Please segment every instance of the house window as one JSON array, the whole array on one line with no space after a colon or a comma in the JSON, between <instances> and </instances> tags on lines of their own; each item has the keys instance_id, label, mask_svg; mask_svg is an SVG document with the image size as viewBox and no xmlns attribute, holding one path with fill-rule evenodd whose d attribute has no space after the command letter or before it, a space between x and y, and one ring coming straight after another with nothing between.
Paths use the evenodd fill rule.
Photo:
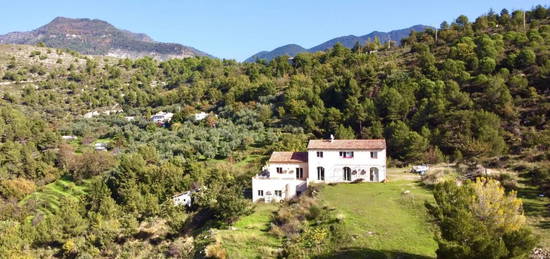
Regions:
<instances>
[{"instance_id":1,"label":"house window","mask_svg":"<svg viewBox=\"0 0 550 259\"><path fill-rule=\"evenodd\" d=\"M303 179L304 177L303 172L303 168L298 168L300 167L296 168L296 178L299 179Z\"/></svg>"},{"instance_id":2,"label":"house window","mask_svg":"<svg viewBox=\"0 0 550 259\"><path fill-rule=\"evenodd\" d=\"M258 196L264 196L264 194L263 190L258 190Z\"/></svg>"},{"instance_id":3,"label":"house window","mask_svg":"<svg viewBox=\"0 0 550 259\"><path fill-rule=\"evenodd\" d=\"M282 167L277 167L276 169L277 173L282 174L283 172L283 171Z\"/></svg>"},{"instance_id":4,"label":"house window","mask_svg":"<svg viewBox=\"0 0 550 259\"><path fill-rule=\"evenodd\" d=\"M377 156L378 152L374 151L375 152L370 152L370 157L374 159L377 159L378 155Z\"/></svg>"},{"instance_id":5,"label":"house window","mask_svg":"<svg viewBox=\"0 0 550 259\"><path fill-rule=\"evenodd\" d=\"M341 152L343 151L339 152L340 156L340 157L345 158L353 158L354 154L355 153L351 151L349 152Z\"/></svg>"},{"instance_id":6,"label":"house window","mask_svg":"<svg viewBox=\"0 0 550 259\"><path fill-rule=\"evenodd\" d=\"M344 180L347 181L351 181L351 169L349 167L345 167L343 168L344 176Z\"/></svg>"},{"instance_id":7,"label":"house window","mask_svg":"<svg viewBox=\"0 0 550 259\"><path fill-rule=\"evenodd\" d=\"M324 181L325 179L325 169L322 167L317 167L318 180L320 180Z\"/></svg>"},{"instance_id":8,"label":"house window","mask_svg":"<svg viewBox=\"0 0 550 259\"><path fill-rule=\"evenodd\" d=\"M316 152L317 156L317 157L322 158L323 158L323 152L322 151L318 151Z\"/></svg>"},{"instance_id":9,"label":"house window","mask_svg":"<svg viewBox=\"0 0 550 259\"><path fill-rule=\"evenodd\" d=\"M282 197L282 191L280 190L275 190L275 196L280 197Z\"/></svg>"}]
</instances>

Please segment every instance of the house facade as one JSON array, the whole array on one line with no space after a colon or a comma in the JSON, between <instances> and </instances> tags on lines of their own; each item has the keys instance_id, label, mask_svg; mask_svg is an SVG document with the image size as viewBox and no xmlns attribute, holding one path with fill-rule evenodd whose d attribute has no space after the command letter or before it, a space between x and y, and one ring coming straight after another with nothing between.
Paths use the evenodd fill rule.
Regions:
<instances>
[{"instance_id":1,"label":"house facade","mask_svg":"<svg viewBox=\"0 0 550 259\"><path fill-rule=\"evenodd\" d=\"M210 114L203 112L199 112L201 113L195 113L194 116L194 120L196 121L200 121L208 117L209 115Z\"/></svg>"},{"instance_id":2,"label":"house facade","mask_svg":"<svg viewBox=\"0 0 550 259\"><path fill-rule=\"evenodd\" d=\"M191 191L185 191L187 192L180 193L173 196L172 198L174 206L178 206L182 205L187 207L191 207L192 198L191 195L192 195Z\"/></svg>"},{"instance_id":3,"label":"house facade","mask_svg":"<svg viewBox=\"0 0 550 259\"><path fill-rule=\"evenodd\" d=\"M383 182L386 178L386 144L384 139L338 140L332 138L328 140L310 140L306 152L274 152L261 172L252 179L253 202L263 200L267 202L289 199L299 194L307 189L307 185L311 183L334 183L360 181L369 182Z\"/></svg>"},{"instance_id":4,"label":"house facade","mask_svg":"<svg viewBox=\"0 0 550 259\"><path fill-rule=\"evenodd\" d=\"M151 116L151 120L156 123L159 124L163 124L171 121L172 118L174 114L169 112L163 112L161 111Z\"/></svg>"}]
</instances>

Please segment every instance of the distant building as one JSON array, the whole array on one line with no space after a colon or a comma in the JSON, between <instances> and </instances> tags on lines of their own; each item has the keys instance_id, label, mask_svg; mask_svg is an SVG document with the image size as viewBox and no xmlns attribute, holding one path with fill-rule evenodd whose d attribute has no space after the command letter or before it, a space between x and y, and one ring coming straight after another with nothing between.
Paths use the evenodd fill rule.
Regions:
<instances>
[{"instance_id":1,"label":"distant building","mask_svg":"<svg viewBox=\"0 0 550 259\"><path fill-rule=\"evenodd\" d=\"M195 121L199 121L204 119L208 117L209 114L204 112L199 112L201 113L195 113L194 116Z\"/></svg>"},{"instance_id":2,"label":"distant building","mask_svg":"<svg viewBox=\"0 0 550 259\"><path fill-rule=\"evenodd\" d=\"M191 191L187 191L179 194L177 194L172 197L173 203L176 206L185 205L183 206L189 207L192 205L191 201L192 195Z\"/></svg>"},{"instance_id":3,"label":"distant building","mask_svg":"<svg viewBox=\"0 0 550 259\"><path fill-rule=\"evenodd\" d=\"M107 151L107 144L105 143L97 143L94 145L94 149L97 151Z\"/></svg>"},{"instance_id":4,"label":"distant building","mask_svg":"<svg viewBox=\"0 0 550 259\"><path fill-rule=\"evenodd\" d=\"M171 121L172 118L174 114L169 112L163 112L161 111L152 116L151 115L151 120L156 123L159 124L163 124Z\"/></svg>"},{"instance_id":5,"label":"distant building","mask_svg":"<svg viewBox=\"0 0 550 259\"><path fill-rule=\"evenodd\" d=\"M91 111L83 115L84 118L92 118L96 116L99 116L100 114L109 115L123 112L123 109L119 108L119 106L120 105L116 104L115 105L111 107L111 109L104 110L100 112L101 111Z\"/></svg>"},{"instance_id":6,"label":"distant building","mask_svg":"<svg viewBox=\"0 0 550 259\"><path fill-rule=\"evenodd\" d=\"M67 135L60 137L64 140L73 140L77 139L77 137L72 135Z\"/></svg>"},{"instance_id":7,"label":"distant building","mask_svg":"<svg viewBox=\"0 0 550 259\"><path fill-rule=\"evenodd\" d=\"M106 110L101 113L107 115L113 114L120 113L124 111L121 109L112 109L110 110Z\"/></svg>"},{"instance_id":8,"label":"distant building","mask_svg":"<svg viewBox=\"0 0 550 259\"><path fill-rule=\"evenodd\" d=\"M91 118L97 116L101 115L100 114L100 113L96 111L93 111L89 112L83 115L84 118Z\"/></svg>"},{"instance_id":9,"label":"distant building","mask_svg":"<svg viewBox=\"0 0 550 259\"><path fill-rule=\"evenodd\" d=\"M330 140L310 140L306 152L273 152L267 164L259 174L252 178L253 199L254 203L262 199L267 202L290 199L306 190L309 183L333 183L358 181L375 182L383 182L386 178L386 143L384 139L335 140L331 138Z\"/></svg>"},{"instance_id":10,"label":"distant building","mask_svg":"<svg viewBox=\"0 0 550 259\"><path fill-rule=\"evenodd\" d=\"M124 117L126 121L134 121L135 120L135 116L126 116Z\"/></svg>"}]
</instances>

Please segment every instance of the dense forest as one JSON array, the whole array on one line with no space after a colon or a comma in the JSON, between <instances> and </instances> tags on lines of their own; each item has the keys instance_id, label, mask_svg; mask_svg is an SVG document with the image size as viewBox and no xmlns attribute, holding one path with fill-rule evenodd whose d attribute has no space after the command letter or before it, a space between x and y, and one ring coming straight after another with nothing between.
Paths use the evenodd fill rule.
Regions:
<instances>
[{"instance_id":1,"label":"dense forest","mask_svg":"<svg viewBox=\"0 0 550 259\"><path fill-rule=\"evenodd\" d=\"M0 57L0 210L0 258L49 257L89 258L96 257L204 257L204 247L215 241L208 238L208 228L223 227L254 209L246 197L251 177L260 169L268 154L274 150L303 151L309 138L326 138L333 133L338 139L383 138L387 140L390 166L403 166L413 163L453 162L501 166L512 158L532 162L534 166L525 168L542 191L550 196L550 172L548 168L550 132L547 121L550 111L550 9L540 6L528 11L492 11L472 21L463 15L451 23L443 22L439 28L412 33L399 44L374 41L348 49L339 44L324 52L303 53L291 58L285 56L266 61L247 63L203 57L176 59L160 62L147 58L133 60L81 55L73 51L47 48L5 45ZM85 186L84 194L64 196L54 204L32 194L59 180L72 182L74 188ZM172 205L171 195L193 189L201 189L194 199L193 207L185 210ZM171 122L160 126L150 121L150 116L159 111L174 112ZM151 227L165 228L162 236L142 238ZM91 143L107 142L108 152L95 151ZM202 111L210 114L205 120L195 121L192 115ZM100 115L88 119L82 115L96 110ZM77 140L67 141L60 136L76 136ZM105 114L115 107L124 111ZM183 238L192 234L197 237L193 241ZM71 192L70 185L59 192ZM155 245L138 240L151 240Z\"/></svg>"}]
</instances>

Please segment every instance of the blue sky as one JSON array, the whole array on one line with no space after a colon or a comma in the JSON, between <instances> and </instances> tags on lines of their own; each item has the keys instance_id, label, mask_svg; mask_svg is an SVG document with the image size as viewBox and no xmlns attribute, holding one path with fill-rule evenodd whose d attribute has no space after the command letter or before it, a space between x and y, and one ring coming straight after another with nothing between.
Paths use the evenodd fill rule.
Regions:
<instances>
[{"instance_id":1,"label":"blue sky","mask_svg":"<svg viewBox=\"0 0 550 259\"><path fill-rule=\"evenodd\" d=\"M261 50L270 50L285 44L294 43L309 48L335 37L353 34L364 35L374 30L386 31L408 27L417 24L437 26L444 20L451 21L461 14L465 14L472 20L479 15L485 13L491 8L499 12L502 8L513 9L528 9L538 4L549 5L550 1L532 0L407 0L398 1L344 0L254 0L215 1L211 0L158 0L154 1L136 0L95 0L91 1L67 0L32 1L18 0L0 0L0 34L15 31L24 31L31 30L47 23L57 16L76 18L95 18L107 21L119 28L146 33L156 40L166 42L175 42L191 46L218 57L242 60Z\"/></svg>"}]
</instances>

